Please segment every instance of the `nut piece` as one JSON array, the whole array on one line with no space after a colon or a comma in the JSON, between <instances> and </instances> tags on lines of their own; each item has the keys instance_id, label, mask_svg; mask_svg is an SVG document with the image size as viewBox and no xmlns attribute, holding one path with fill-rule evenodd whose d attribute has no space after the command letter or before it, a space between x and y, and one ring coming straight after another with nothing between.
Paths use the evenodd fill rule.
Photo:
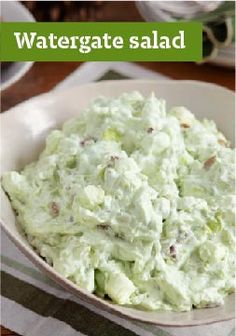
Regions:
<instances>
[{"instance_id":1,"label":"nut piece","mask_svg":"<svg viewBox=\"0 0 236 336\"><path fill-rule=\"evenodd\" d=\"M119 157L115 155L112 155L110 158L111 161L114 161L119 159Z\"/></svg>"},{"instance_id":2,"label":"nut piece","mask_svg":"<svg viewBox=\"0 0 236 336\"><path fill-rule=\"evenodd\" d=\"M151 133L155 130L151 127L150 127L147 129L147 133Z\"/></svg>"},{"instance_id":3,"label":"nut piece","mask_svg":"<svg viewBox=\"0 0 236 336\"><path fill-rule=\"evenodd\" d=\"M110 229L111 228L110 225L106 223L101 223L103 224L97 224L97 228L102 230L106 230L105 231Z\"/></svg>"},{"instance_id":4,"label":"nut piece","mask_svg":"<svg viewBox=\"0 0 236 336\"><path fill-rule=\"evenodd\" d=\"M107 165L108 168L112 168L114 166L115 162L115 161L119 159L119 157L115 155L112 155L110 158L110 160Z\"/></svg>"},{"instance_id":5,"label":"nut piece","mask_svg":"<svg viewBox=\"0 0 236 336\"><path fill-rule=\"evenodd\" d=\"M60 211L58 203L57 203L53 201L54 202L49 203L49 205L51 213L54 217L58 216Z\"/></svg>"},{"instance_id":6,"label":"nut piece","mask_svg":"<svg viewBox=\"0 0 236 336\"><path fill-rule=\"evenodd\" d=\"M186 123L182 123L179 125L183 128L189 128L192 127L188 124Z\"/></svg>"},{"instance_id":7,"label":"nut piece","mask_svg":"<svg viewBox=\"0 0 236 336\"><path fill-rule=\"evenodd\" d=\"M176 258L177 254L176 246L175 245L171 245L169 248L171 257L174 258Z\"/></svg>"},{"instance_id":8,"label":"nut piece","mask_svg":"<svg viewBox=\"0 0 236 336\"><path fill-rule=\"evenodd\" d=\"M95 137L89 136L87 137L80 142L81 146L85 146L89 144L93 144L92 143L97 141L97 139Z\"/></svg>"},{"instance_id":9,"label":"nut piece","mask_svg":"<svg viewBox=\"0 0 236 336\"><path fill-rule=\"evenodd\" d=\"M209 158L209 159L204 162L204 169L208 170L209 169L210 169L213 164L214 164L216 160L216 156L215 155Z\"/></svg>"},{"instance_id":10,"label":"nut piece","mask_svg":"<svg viewBox=\"0 0 236 336\"><path fill-rule=\"evenodd\" d=\"M223 146L226 147L227 147L227 141L226 141L223 139L218 139L218 143Z\"/></svg>"},{"instance_id":11,"label":"nut piece","mask_svg":"<svg viewBox=\"0 0 236 336\"><path fill-rule=\"evenodd\" d=\"M193 114L186 108L182 106L176 106L178 107L173 107L170 112L171 114L171 115L175 116L178 120L181 127L185 128L189 128L189 127L193 126L194 122L195 122L195 118Z\"/></svg>"}]
</instances>

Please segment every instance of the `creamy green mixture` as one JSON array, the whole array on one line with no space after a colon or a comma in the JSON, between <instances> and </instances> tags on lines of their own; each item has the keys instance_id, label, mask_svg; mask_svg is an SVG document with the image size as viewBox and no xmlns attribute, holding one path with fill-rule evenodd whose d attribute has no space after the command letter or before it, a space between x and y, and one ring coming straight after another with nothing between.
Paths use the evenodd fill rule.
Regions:
<instances>
[{"instance_id":1,"label":"creamy green mixture","mask_svg":"<svg viewBox=\"0 0 236 336\"><path fill-rule=\"evenodd\" d=\"M113 99L102 97L95 100L82 115L65 123L61 131L56 129L47 137L46 146L38 161L27 165L22 172L9 172L4 174L2 182L16 212L18 220L32 245L59 273L79 286L122 305L131 305L142 309L187 311L195 307L207 307L222 304L224 297L234 290L235 259L234 214L235 204L234 151L228 147L226 139L217 129L214 122L205 120L201 122L195 119L194 115L184 107L175 107L167 111L165 101L158 99L152 94L146 98L136 91Z\"/></svg>"}]
</instances>

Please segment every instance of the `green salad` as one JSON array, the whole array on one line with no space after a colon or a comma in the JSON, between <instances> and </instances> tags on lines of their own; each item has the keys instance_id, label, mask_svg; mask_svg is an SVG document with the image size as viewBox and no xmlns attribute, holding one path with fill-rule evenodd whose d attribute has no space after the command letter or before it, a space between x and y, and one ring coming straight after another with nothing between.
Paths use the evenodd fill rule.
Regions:
<instances>
[{"instance_id":1,"label":"green salad","mask_svg":"<svg viewBox=\"0 0 236 336\"><path fill-rule=\"evenodd\" d=\"M148 310L161 310L188 311L194 308L209 307L223 304L225 297L234 290L235 258L234 215L235 203L235 173L234 162L235 152L229 147L226 139L217 129L213 121L198 121L186 107L174 107L167 110L165 101L156 98L154 94L144 98L139 92L124 93L117 98L98 97L80 116L66 122L61 130L53 130L46 139L46 145L37 162L30 163L20 172L8 172L3 175L2 184L10 199L18 220L30 243L49 264L63 276L82 288L120 304Z\"/></svg>"}]
</instances>

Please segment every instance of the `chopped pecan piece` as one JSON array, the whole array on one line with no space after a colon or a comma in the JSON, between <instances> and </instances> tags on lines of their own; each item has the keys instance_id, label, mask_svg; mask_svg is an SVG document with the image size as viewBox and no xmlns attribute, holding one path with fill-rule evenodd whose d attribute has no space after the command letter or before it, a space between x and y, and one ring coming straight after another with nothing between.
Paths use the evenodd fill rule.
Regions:
<instances>
[{"instance_id":1,"label":"chopped pecan piece","mask_svg":"<svg viewBox=\"0 0 236 336\"><path fill-rule=\"evenodd\" d=\"M118 160L120 158L117 156L112 156L109 158L113 161Z\"/></svg>"},{"instance_id":2,"label":"chopped pecan piece","mask_svg":"<svg viewBox=\"0 0 236 336\"><path fill-rule=\"evenodd\" d=\"M114 237L118 239L124 240L124 238L125 238L123 233L116 233L115 232Z\"/></svg>"},{"instance_id":3,"label":"chopped pecan piece","mask_svg":"<svg viewBox=\"0 0 236 336\"><path fill-rule=\"evenodd\" d=\"M91 144L92 142L96 142L97 140L95 137L89 136L87 137L80 142L81 145L84 146L88 144Z\"/></svg>"},{"instance_id":4,"label":"chopped pecan piece","mask_svg":"<svg viewBox=\"0 0 236 336\"><path fill-rule=\"evenodd\" d=\"M116 161L117 159L118 161L119 157L114 155L110 157L110 160L108 164L107 165L108 168L110 168L114 166L115 159Z\"/></svg>"},{"instance_id":5,"label":"chopped pecan piece","mask_svg":"<svg viewBox=\"0 0 236 336\"><path fill-rule=\"evenodd\" d=\"M147 129L147 133L151 133L155 130L151 127L150 127Z\"/></svg>"},{"instance_id":6,"label":"chopped pecan piece","mask_svg":"<svg viewBox=\"0 0 236 336\"><path fill-rule=\"evenodd\" d=\"M99 224L98 223L97 228L103 230L108 230L110 227L110 225L106 223L101 223L103 224Z\"/></svg>"},{"instance_id":7,"label":"chopped pecan piece","mask_svg":"<svg viewBox=\"0 0 236 336\"><path fill-rule=\"evenodd\" d=\"M216 160L216 156L215 155L209 158L209 159L204 162L204 169L208 170L209 169L210 169L213 164L214 164Z\"/></svg>"},{"instance_id":8,"label":"chopped pecan piece","mask_svg":"<svg viewBox=\"0 0 236 336\"><path fill-rule=\"evenodd\" d=\"M223 146L226 147L227 147L227 141L226 141L223 139L218 139L218 143Z\"/></svg>"},{"instance_id":9,"label":"chopped pecan piece","mask_svg":"<svg viewBox=\"0 0 236 336\"><path fill-rule=\"evenodd\" d=\"M58 203L57 203L53 201L53 203L52 201L49 205L51 213L54 217L58 216L60 211L60 209Z\"/></svg>"},{"instance_id":10,"label":"chopped pecan piece","mask_svg":"<svg viewBox=\"0 0 236 336\"><path fill-rule=\"evenodd\" d=\"M175 245L171 245L170 248L169 247L171 257L176 258L176 252L177 254L176 246Z\"/></svg>"},{"instance_id":11,"label":"chopped pecan piece","mask_svg":"<svg viewBox=\"0 0 236 336\"><path fill-rule=\"evenodd\" d=\"M181 123L180 127L181 126L183 128L190 128L190 125L186 123Z\"/></svg>"}]
</instances>

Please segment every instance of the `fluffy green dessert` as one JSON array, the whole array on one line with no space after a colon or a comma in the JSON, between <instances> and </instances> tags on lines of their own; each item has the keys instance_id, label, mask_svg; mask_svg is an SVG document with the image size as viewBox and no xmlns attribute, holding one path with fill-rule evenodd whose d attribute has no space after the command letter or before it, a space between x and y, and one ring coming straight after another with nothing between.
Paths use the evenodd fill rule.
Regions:
<instances>
[{"instance_id":1,"label":"fluffy green dessert","mask_svg":"<svg viewBox=\"0 0 236 336\"><path fill-rule=\"evenodd\" d=\"M82 287L101 296L107 295L115 302L122 305L131 305L141 309L187 311L195 307L207 307L222 304L224 299L234 288L235 260L234 215L235 204L234 151L227 147L227 141L212 121L199 121L184 107L175 107L167 112L165 102L156 98L153 93L146 99L136 91L113 99L102 97L95 100L82 115L65 123L62 130L52 131L46 141L46 146L38 161L26 166L22 172L9 172L4 174L2 182L16 212L18 220L32 245L60 274Z\"/></svg>"}]
</instances>

